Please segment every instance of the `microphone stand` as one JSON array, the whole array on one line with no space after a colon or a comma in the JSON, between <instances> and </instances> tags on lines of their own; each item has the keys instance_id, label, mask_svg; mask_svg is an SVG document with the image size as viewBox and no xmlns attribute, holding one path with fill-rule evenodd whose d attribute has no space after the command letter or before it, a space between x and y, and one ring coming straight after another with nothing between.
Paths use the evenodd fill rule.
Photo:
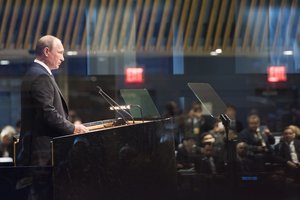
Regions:
<instances>
[{"instance_id":1,"label":"microphone stand","mask_svg":"<svg viewBox=\"0 0 300 200\"><path fill-rule=\"evenodd\" d=\"M224 126L225 130L226 137L225 141L227 158L227 166L229 179L227 179L232 181L229 183L229 187L231 194L232 198L234 195L236 184L236 178L235 174L236 168L236 154L235 145L234 141L229 139L229 133L230 119L226 114L222 114L221 113L220 118Z\"/></svg>"},{"instance_id":2,"label":"microphone stand","mask_svg":"<svg viewBox=\"0 0 300 200\"><path fill-rule=\"evenodd\" d=\"M115 101L106 93L104 92L100 86L98 86L97 87L99 90L98 94L99 93L106 101L107 102L108 102L111 107L114 107L114 105L118 106L120 108L122 107ZM122 113L115 109L116 112L120 115L122 119L121 120L117 119L115 126L116 125L128 124L128 122L125 117ZM124 109L120 109L132 119L133 123L135 123L133 116L125 110Z\"/></svg>"}]
</instances>

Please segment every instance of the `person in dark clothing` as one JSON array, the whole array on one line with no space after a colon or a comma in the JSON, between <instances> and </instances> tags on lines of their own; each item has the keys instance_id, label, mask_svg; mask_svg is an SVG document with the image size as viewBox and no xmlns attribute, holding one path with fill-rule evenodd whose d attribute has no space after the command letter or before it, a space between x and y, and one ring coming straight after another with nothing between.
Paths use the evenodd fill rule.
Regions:
<instances>
[{"instance_id":1,"label":"person in dark clothing","mask_svg":"<svg viewBox=\"0 0 300 200\"><path fill-rule=\"evenodd\" d=\"M201 173L213 175L220 173L224 171L224 163L223 161L218 159L218 157L214 156L213 149L213 147L211 143L206 143L203 148L201 156L195 161L195 168L196 172Z\"/></svg>"},{"instance_id":2,"label":"person in dark clothing","mask_svg":"<svg viewBox=\"0 0 300 200\"><path fill-rule=\"evenodd\" d=\"M248 125L249 126L239 133L238 140L242 142L244 142L248 145L249 153L253 155L254 161L257 168L257 170L262 171L266 168L264 167L265 163L270 161L273 149L272 149L271 145L275 143L275 138L267 127L264 127L260 125L260 117L256 114L250 114L247 119Z\"/></svg>"},{"instance_id":3,"label":"person in dark clothing","mask_svg":"<svg viewBox=\"0 0 300 200\"><path fill-rule=\"evenodd\" d=\"M288 127L283 130L282 137L279 143L275 145L274 150L274 160L275 162L283 165L284 166L286 175L291 178L295 180L300 181L300 141L295 139L296 135L294 131L289 127Z\"/></svg>"},{"instance_id":4,"label":"person in dark clothing","mask_svg":"<svg viewBox=\"0 0 300 200\"><path fill-rule=\"evenodd\" d=\"M59 68L60 64L64 61L64 48L61 41L57 38L51 35L47 35L40 38L36 46L36 58L28 70L23 78L21 88L21 120L20 143L20 148L17 165L45 167L40 169L32 168L29 176L33 176L33 182L29 191L28 199L51 199L52 190L51 175L48 170L44 170L47 166L51 166L52 154L51 140L54 137L88 132L88 130L83 124L74 124L68 120L68 107L51 71Z\"/></svg>"}]
</instances>

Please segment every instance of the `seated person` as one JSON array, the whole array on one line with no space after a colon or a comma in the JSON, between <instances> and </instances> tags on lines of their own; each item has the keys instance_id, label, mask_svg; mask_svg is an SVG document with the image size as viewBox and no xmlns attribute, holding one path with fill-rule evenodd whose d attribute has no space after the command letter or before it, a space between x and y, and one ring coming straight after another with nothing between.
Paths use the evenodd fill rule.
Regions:
<instances>
[{"instance_id":1,"label":"seated person","mask_svg":"<svg viewBox=\"0 0 300 200\"><path fill-rule=\"evenodd\" d=\"M13 158L13 149L14 137L16 133L15 129L11 126L5 126L1 132L0 137L0 157L9 157Z\"/></svg>"},{"instance_id":2,"label":"seated person","mask_svg":"<svg viewBox=\"0 0 300 200\"><path fill-rule=\"evenodd\" d=\"M263 171L265 163L269 161L272 154L272 149L271 145L275 143L275 139L270 130L266 127L263 128L260 124L260 117L256 114L250 114L247 119L248 127L239 133L238 140L242 142L245 142L248 146L249 153L253 155L255 160L255 164L258 170Z\"/></svg>"},{"instance_id":3,"label":"seated person","mask_svg":"<svg viewBox=\"0 0 300 200\"><path fill-rule=\"evenodd\" d=\"M200 150L196 145L196 140L192 137L188 137L183 139L182 143L178 145L178 149L176 157L177 165L177 169L189 169L194 167L194 162L196 157L199 156L200 152Z\"/></svg>"},{"instance_id":4,"label":"seated person","mask_svg":"<svg viewBox=\"0 0 300 200\"><path fill-rule=\"evenodd\" d=\"M283 164L285 167L285 172L287 176L291 177L295 180L296 180L300 181L300 141L295 139L296 135L296 133L289 127L288 127L283 130L282 137L279 143L275 145L274 150L274 161L277 163Z\"/></svg>"},{"instance_id":5,"label":"seated person","mask_svg":"<svg viewBox=\"0 0 300 200\"><path fill-rule=\"evenodd\" d=\"M237 110L235 106L230 104L228 105L227 105L225 113L230 119L229 132L232 138L233 137L237 137L237 134L241 131L243 130L243 126L242 122L240 122L237 118Z\"/></svg>"},{"instance_id":6,"label":"seated person","mask_svg":"<svg viewBox=\"0 0 300 200\"><path fill-rule=\"evenodd\" d=\"M223 172L224 168L224 162L220 160L216 157L214 156L213 147L211 143L205 143L203 148L201 156L195 161L195 168L196 172L201 173L209 174L212 175L217 174Z\"/></svg>"},{"instance_id":7,"label":"seated person","mask_svg":"<svg viewBox=\"0 0 300 200\"><path fill-rule=\"evenodd\" d=\"M200 145L200 135L212 129L213 127L214 118L208 115L204 115L201 104L198 102L194 102L196 103L193 103L192 107L187 114L184 119L184 126L183 128L185 137L186 136L190 136L196 138L197 145Z\"/></svg>"},{"instance_id":8,"label":"seated person","mask_svg":"<svg viewBox=\"0 0 300 200\"><path fill-rule=\"evenodd\" d=\"M244 142L238 142L236 146L236 169L238 173L244 174L248 174L254 172L254 163L250 156L248 152L248 145Z\"/></svg>"},{"instance_id":9,"label":"seated person","mask_svg":"<svg viewBox=\"0 0 300 200\"><path fill-rule=\"evenodd\" d=\"M299 140L300 138L300 128L298 126L294 125L289 125L288 127L292 129L296 136L295 135L295 139Z\"/></svg>"},{"instance_id":10,"label":"seated person","mask_svg":"<svg viewBox=\"0 0 300 200\"><path fill-rule=\"evenodd\" d=\"M219 134L220 133L216 134L210 131L211 132L207 132L201 135L201 147L203 147L207 144L211 144L213 149L213 156L217 158L220 161L224 161L225 159L226 153L225 148L225 144L223 135Z\"/></svg>"}]
</instances>

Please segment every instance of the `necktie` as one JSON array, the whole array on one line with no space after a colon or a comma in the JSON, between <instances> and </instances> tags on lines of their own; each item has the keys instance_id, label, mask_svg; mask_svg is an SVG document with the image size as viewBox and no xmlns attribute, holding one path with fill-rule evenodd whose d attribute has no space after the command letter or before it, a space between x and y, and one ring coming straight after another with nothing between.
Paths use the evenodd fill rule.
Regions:
<instances>
[{"instance_id":1,"label":"necktie","mask_svg":"<svg viewBox=\"0 0 300 200\"><path fill-rule=\"evenodd\" d=\"M216 168L213 157L209 157L210 168L212 173L212 174L216 174Z\"/></svg>"}]
</instances>

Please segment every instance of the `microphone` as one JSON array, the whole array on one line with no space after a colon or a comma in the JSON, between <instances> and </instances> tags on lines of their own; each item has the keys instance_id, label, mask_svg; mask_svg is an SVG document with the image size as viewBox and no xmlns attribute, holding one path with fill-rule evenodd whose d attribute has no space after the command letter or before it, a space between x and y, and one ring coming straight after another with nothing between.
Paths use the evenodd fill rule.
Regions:
<instances>
[{"instance_id":1,"label":"microphone","mask_svg":"<svg viewBox=\"0 0 300 200\"><path fill-rule=\"evenodd\" d=\"M265 127L263 127L261 126L257 128L256 131L258 138L261 142L262 147L265 148L266 146L266 144L262 135L264 131Z\"/></svg>"},{"instance_id":2,"label":"microphone","mask_svg":"<svg viewBox=\"0 0 300 200\"><path fill-rule=\"evenodd\" d=\"M135 123L134 119L132 115L122 108L121 107L118 103L111 98L108 94L104 92L100 86L98 86L96 87L100 90L99 91L98 93L105 99L107 103L109 103L110 106L113 107L113 108L117 106L118 107L122 109L113 109L121 116L122 120L120 121L121 120L117 120L116 125L125 124L123 123L128 124L125 116L120 112L119 112L120 110L124 112L126 114L132 119L133 123Z\"/></svg>"}]
</instances>

